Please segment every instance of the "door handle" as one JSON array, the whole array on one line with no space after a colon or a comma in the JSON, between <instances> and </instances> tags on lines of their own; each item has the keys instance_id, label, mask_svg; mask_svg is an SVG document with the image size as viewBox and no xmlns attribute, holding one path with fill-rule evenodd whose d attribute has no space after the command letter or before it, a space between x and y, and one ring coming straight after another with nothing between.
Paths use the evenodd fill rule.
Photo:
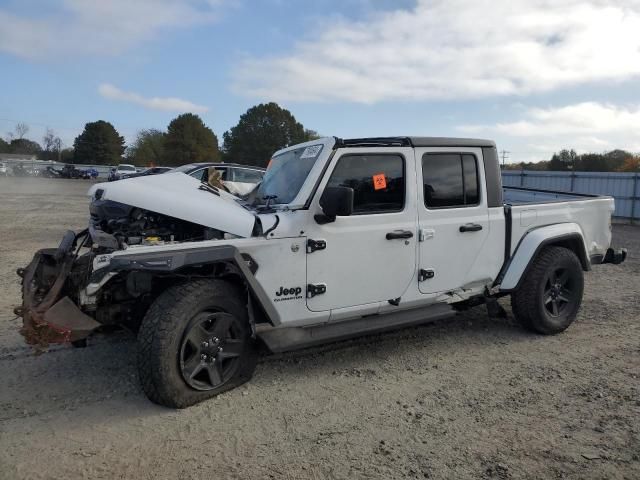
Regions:
<instances>
[{"instance_id":1,"label":"door handle","mask_svg":"<svg viewBox=\"0 0 640 480\"><path fill-rule=\"evenodd\" d=\"M459 231L463 233L466 232L473 232L482 230L482 225L473 223L469 223L459 227Z\"/></svg>"},{"instance_id":2,"label":"door handle","mask_svg":"<svg viewBox=\"0 0 640 480\"><path fill-rule=\"evenodd\" d=\"M413 237L413 233L412 231L404 230L396 230L398 231L389 232L385 235L387 240L400 239L408 239Z\"/></svg>"}]
</instances>

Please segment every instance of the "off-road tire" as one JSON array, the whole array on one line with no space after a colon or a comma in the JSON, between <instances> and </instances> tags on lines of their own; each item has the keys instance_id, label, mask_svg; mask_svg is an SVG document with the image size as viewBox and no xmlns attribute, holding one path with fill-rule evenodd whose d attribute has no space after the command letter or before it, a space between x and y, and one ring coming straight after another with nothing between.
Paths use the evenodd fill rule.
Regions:
<instances>
[{"instance_id":1,"label":"off-road tire","mask_svg":"<svg viewBox=\"0 0 640 480\"><path fill-rule=\"evenodd\" d=\"M138 335L137 358L139 377L144 393L154 403L173 408L184 408L212 397L242 384L251 378L257 362L257 350L251 334L245 298L242 289L225 281L216 279L203 279L171 287L162 293L149 308L142 322ZM233 377L216 388L204 391L193 388L184 380L180 364L180 350L187 327L195 316L210 309L231 314L244 343L238 366Z\"/></svg>"},{"instance_id":2,"label":"off-road tire","mask_svg":"<svg viewBox=\"0 0 640 480\"><path fill-rule=\"evenodd\" d=\"M582 300L584 281L582 267L578 258L572 251L565 248L552 246L544 248L536 257L518 288L511 296L511 303L513 312L517 320L526 328L545 335L554 334L564 331L574 321ZM559 271L566 272L569 278L568 283L571 287L571 294L570 301L563 305L563 309L558 311L557 316L550 312L545 301L549 299L548 290L551 275Z\"/></svg>"}]
</instances>

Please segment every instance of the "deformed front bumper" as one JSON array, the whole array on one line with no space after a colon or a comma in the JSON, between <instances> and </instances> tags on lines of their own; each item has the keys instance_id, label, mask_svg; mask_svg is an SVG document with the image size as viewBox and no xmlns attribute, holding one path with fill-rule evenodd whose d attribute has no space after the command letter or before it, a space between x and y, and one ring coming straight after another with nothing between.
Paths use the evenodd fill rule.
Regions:
<instances>
[{"instance_id":1,"label":"deformed front bumper","mask_svg":"<svg viewBox=\"0 0 640 480\"><path fill-rule=\"evenodd\" d=\"M624 248L618 249L608 248L603 260L602 259L602 263L606 263L619 264L625 261L627 254L627 250Z\"/></svg>"},{"instance_id":2,"label":"deformed front bumper","mask_svg":"<svg viewBox=\"0 0 640 480\"><path fill-rule=\"evenodd\" d=\"M22 306L15 309L15 313L24 319L21 333L28 344L44 347L53 343L62 343L79 340L87 337L100 324L80 310L65 293L68 278L77 257L75 251L78 240L86 238L86 230L77 234L69 230L63 238L58 248L42 249L37 252L28 266L17 270L17 274L22 277Z\"/></svg>"}]
</instances>

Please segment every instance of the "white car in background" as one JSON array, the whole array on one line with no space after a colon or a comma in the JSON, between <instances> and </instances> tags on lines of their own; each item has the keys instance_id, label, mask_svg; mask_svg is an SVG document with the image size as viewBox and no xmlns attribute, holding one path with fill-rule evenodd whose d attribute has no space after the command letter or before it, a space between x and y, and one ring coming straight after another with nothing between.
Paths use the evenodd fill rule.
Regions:
<instances>
[{"instance_id":1,"label":"white car in background","mask_svg":"<svg viewBox=\"0 0 640 480\"><path fill-rule=\"evenodd\" d=\"M109 181L119 180L126 178L130 175L136 174L137 170L135 166L130 164L119 164L114 170L112 169L109 176Z\"/></svg>"},{"instance_id":2,"label":"white car in background","mask_svg":"<svg viewBox=\"0 0 640 480\"><path fill-rule=\"evenodd\" d=\"M0 162L0 176L8 176L8 171L7 164L3 162Z\"/></svg>"},{"instance_id":3,"label":"white car in background","mask_svg":"<svg viewBox=\"0 0 640 480\"><path fill-rule=\"evenodd\" d=\"M172 170L174 172L181 172L198 179L204 182L208 182L209 169L213 168L221 173L221 181L230 193L239 196L243 196L249 194L262 179L266 170L259 167L250 166L231 163L194 163L180 166Z\"/></svg>"}]
</instances>

